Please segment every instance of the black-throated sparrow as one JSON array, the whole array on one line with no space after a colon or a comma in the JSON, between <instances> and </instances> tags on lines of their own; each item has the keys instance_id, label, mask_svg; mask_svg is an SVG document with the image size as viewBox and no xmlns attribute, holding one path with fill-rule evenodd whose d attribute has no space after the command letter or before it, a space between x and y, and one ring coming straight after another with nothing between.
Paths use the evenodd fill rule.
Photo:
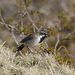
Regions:
<instances>
[{"instance_id":1,"label":"black-throated sparrow","mask_svg":"<svg viewBox=\"0 0 75 75\"><path fill-rule=\"evenodd\" d=\"M40 44L45 38L49 36L48 32L47 32L43 30L39 31L29 35L26 37L21 41L19 42L23 44L19 46L17 51L19 51L23 49L25 45L30 46L28 45L35 46L36 46Z\"/></svg>"}]
</instances>

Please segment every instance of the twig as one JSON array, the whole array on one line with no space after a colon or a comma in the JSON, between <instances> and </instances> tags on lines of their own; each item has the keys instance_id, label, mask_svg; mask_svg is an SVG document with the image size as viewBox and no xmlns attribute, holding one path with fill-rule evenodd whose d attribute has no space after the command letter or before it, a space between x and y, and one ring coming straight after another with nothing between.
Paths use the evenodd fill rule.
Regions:
<instances>
[{"instance_id":1,"label":"twig","mask_svg":"<svg viewBox=\"0 0 75 75\"><path fill-rule=\"evenodd\" d=\"M74 56L71 54L68 55L73 58L74 60L75 58L75 56Z\"/></svg>"},{"instance_id":2,"label":"twig","mask_svg":"<svg viewBox=\"0 0 75 75\"><path fill-rule=\"evenodd\" d=\"M10 28L8 26L11 26L12 27L12 30L14 29L14 27L10 25L5 23L4 19L3 18L1 14L1 10L0 10L0 18L1 18L2 22L0 22L1 24L4 24L6 27L11 33L12 37L13 37L17 45L18 45L18 43L15 36L14 36L13 31L10 31ZM3 23L2 23L3 22Z\"/></svg>"},{"instance_id":3,"label":"twig","mask_svg":"<svg viewBox=\"0 0 75 75\"><path fill-rule=\"evenodd\" d=\"M48 50L48 45L46 41L44 39L44 42L46 46L47 52Z\"/></svg>"},{"instance_id":4,"label":"twig","mask_svg":"<svg viewBox=\"0 0 75 75\"><path fill-rule=\"evenodd\" d=\"M44 25L41 25L41 26L38 31L39 31L46 25L47 21L46 19Z\"/></svg>"},{"instance_id":5,"label":"twig","mask_svg":"<svg viewBox=\"0 0 75 75\"><path fill-rule=\"evenodd\" d=\"M15 41L17 45L18 46L19 46L18 42L15 36L13 31L12 30L11 34ZM23 58L24 56L20 50L19 53L20 53ZM17 53L17 52L16 51L16 53ZM15 55L16 57L16 54Z\"/></svg>"},{"instance_id":6,"label":"twig","mask_svg":"<svg viewBox=\"0 0 75 75\"><path fill-rule=\"evenodd\" d=\"M10 30L7 24L5 25L5 22L1 14L1 8L0 10L0 17L2 21L6 27L9 31L10 31Z\"/></svg>"},{"instance_id":7,"label":"twig","mask_svg":"<svg viewBox=\"0 0 75 75\"><path fill-rule=\"evenodd\" d=\"M21 22L22 28L23 26L23 21L21 20L25 14L26 16L27 14L28 17L27 18L32 22L34 31L35 33L35 29L38 30L38 29L31 17L28 12L24 2L25 1L21 0L22 2L22 3L24 10L22 11L24 14L24 15L22 15L20 10L22 9L20 7L18 2L17 5L19 8L18 11L21 17L22 18L20 18L18 23ZM19 24L17 24L17 25L18 25Z\"/></svg>"},{"instance_id":8,"label":"twig","mask_svg":"<svg viewBox=\"0 0 75 75\"><path fill-rule=\"evenodd\" d=\"M54 54L56 54L56 50L59 42L59 32L57 36L57 41L55 45Z\"/></svg>"},{"instance_id":9,"label":"twig","mask_svg":"<svg viewBox=\"0 0 75 75\"><path fill-rule=\"evenodd\" d=\"M8 24L6 24L1 14L1 8L0 11L0 17L2 21L1 23L0 21L0 24L6 25L4 26L11 32L9 27L13 28L13 29L18 31L18 30L15 26L13 27L12 25Z\"/></svg>"},{"instance_id":10,"label":"twig","mask_svg":"<svg viewBox=\"0 0 75 75\"><path fill-rule=\"evenodd\" d=\"M60 40L60 42L64 40L70 40L68 38L71 34L71 37L74 33L75 35L75 32L71 32L73 33L68 33L64 39Z\"/></svg>"},{"instance_id":11,"label":"twig","mask_svg":"<svg viewBox=\"0 0 75 75\"><path fill-rule=\"evenodd\" d=\"M2 43L2 47L6 42L6 41Z\"/></svg>"},{"instance_id":12,"label":"twig","mask_svg":"<svg viewBox=\"0 0 75 75\"><path fill-rule=\"evenodd\" d=\"M45 44L48 49L48 45L46 41L44 41Z\"/></svg>"},{"instance_id":13,"label":"twig","mask_svg":"<svg viewBox=\"0 0 75 75\"><path fill-rule=\"evenodd\" d=\"M5 23L5 22L1 14L1 8L0 11L0 17L3 23Z\"/></svg>"},{"instance_id":14,"label":"twig","mask_svg":"<svg viewBox=\"0 0 75 75\"><path fill-rule=\"evenodd\" d=\"M19 45L17 40L12 30L11 34L15 41L18 47L18 45Z\"/></svg>"},{"instance_id":15,"label":"twig","mask_svg":"<svg viewBox=\"0 0 75 75\"><path fill-rule=\"evenodd\" d=\"M24 1L22 0L22 3L24 7L25 12L23 13L27 14L29 20L32 22L34 31L35 33L35 29L39 30L38 29L36 25L29 14L26 8Z\"/></svg>"},{"instance_id":16,"label":"twig","mask_svg":"<svg viewBox=\"0 0 75 75\"><path fill-rule=\"evenodd\" d=\"M0 23L5 25L5 26L10 32L16 43L18 46L18 41L17 41L15 36L13 32L14 31L11 31L9 27L7 26L11 26L13 28L11 29L14 30L14 26L12 26L8 24L6 24L1 14L1 9L0 11L0 17L2 21L1 23L0 21ZM23 56L23 55L20 51L19 53Z\"/></svg>"},{"instance_id":17,"label":"twig","mask_svg":"<svg viewBox=\"0 0 75 75\"><path fill-rule=\"evenodd\" d=\"M66 50L68 49L63 45L59 47L58 50L59 51L62 47ZM69 52L68 51L68 53L69 53Z\"/></svg>"},{"instance_id":18,"label":"twig","mask_svg":"<svg viewBox=\"0 0 75 75\"><path fill-rule=\"evenodd\" d=\"M75 32L71 32L73 33L68 33L66 37L64 38L67 39L68 37L69 36L75 34Z\"/></svg>"},{"instance_id":19,"label":"twig","mask_svg":"<svg viewBox=\"0 0 75 75\"><path fill-rule=\"evenodd\" d=\"M59 47L58 50L58 52L61 48L65 48L63 49L67 50L68 54L68 56L73 57L71 58L75 59L75 55L74 57L71 53L70 55L69 52L65 46L63 45Z\"/></svg>"}]
</instances>

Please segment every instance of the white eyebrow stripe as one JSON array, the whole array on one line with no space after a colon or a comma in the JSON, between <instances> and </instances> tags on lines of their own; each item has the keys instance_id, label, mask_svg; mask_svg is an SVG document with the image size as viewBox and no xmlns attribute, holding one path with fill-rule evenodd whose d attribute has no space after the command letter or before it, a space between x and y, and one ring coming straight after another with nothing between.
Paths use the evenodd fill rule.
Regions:
<instances>
[{"instance_id":1,"label":"white eyebrow stripe","mask_svg":"<svg viewBox=\"0 0 75 75\"><path fill-rule=\"evenodd\" d=\"M48 32L42 31L40 32L46 33Z\"/></svg>"},{"instance_id":2,"label":"white eyebrow stripe","mask_svg":"<svg viewBox=\"0 0 75 75\"><path fill-rule=\"evenodd\" d=\"M48 33L44 31L40 31L43 33L48 34Z\"/></svg>"}]
</instances>

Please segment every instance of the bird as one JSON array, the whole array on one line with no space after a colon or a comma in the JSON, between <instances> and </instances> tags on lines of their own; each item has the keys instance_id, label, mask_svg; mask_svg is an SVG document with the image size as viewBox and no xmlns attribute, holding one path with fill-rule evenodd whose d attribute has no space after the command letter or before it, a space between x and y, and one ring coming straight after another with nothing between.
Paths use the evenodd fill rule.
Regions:
<instances>
[{"instance_id":1,"label":"bird","mask_svg":"<svg viewBox=\"0 0 75 75\"><path fill-rule=\"evenodd\" d=\"M28 46L32 46L32 47L40 45L40 44L45 38L49 36L49 33L47 31L43 30L36 32L29 35L19 42L22 43L18 48L17 51L20 51L24 48L25 44L28 48Z\"/></svg>"}]
</instances>

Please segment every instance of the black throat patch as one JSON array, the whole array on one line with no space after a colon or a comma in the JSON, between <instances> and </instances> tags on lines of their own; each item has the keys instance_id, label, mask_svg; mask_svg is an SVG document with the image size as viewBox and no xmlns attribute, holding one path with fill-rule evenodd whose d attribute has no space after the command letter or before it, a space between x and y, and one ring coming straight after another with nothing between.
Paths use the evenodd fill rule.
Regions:
<instances>
[{"instance_id":1,"label":"black throat patch","mask_svg":"<svg viewBox=\"0 0 75 75\"><path fill-rule=\"evenodd\" d=\"M47 37L45 36L41 38L39 43L40 43Z\"/></svg>"}]
</instances>

